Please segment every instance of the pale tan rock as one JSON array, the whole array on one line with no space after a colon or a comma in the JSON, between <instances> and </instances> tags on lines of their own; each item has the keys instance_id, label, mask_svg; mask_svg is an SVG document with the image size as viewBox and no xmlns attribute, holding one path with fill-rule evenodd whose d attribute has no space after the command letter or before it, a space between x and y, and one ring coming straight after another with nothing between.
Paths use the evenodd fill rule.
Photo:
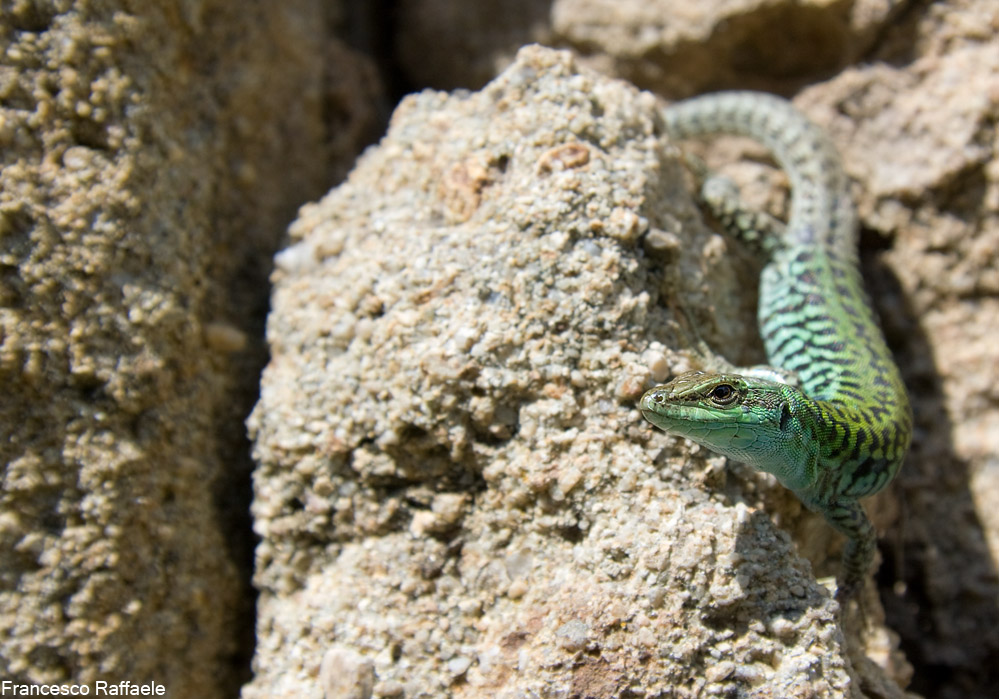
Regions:
<instances>
[{"instance_id":1,"label":"pale tan rock","mask_svg":"<svg viewBox=\"0 0 999 699\"><path fill-rule=\"evenodd\" d=\"M374 690L374 670L372 661L363 657L358 653L348 648L333 647L324 654L320 667L320 682L322 686L324 699L370 699Z\"/></svg>"},{"instance_id":2,"label":"pale tan rock","mask_svg":"<svg viewBox=\"0 0 999 699\"><path fill-rule=\"evenodd\" d=\"M901 0L862 0L844 3L826 0L630 0L555 0L552 6L552 28L556 35L605 71L632 80L640 86L667 95L684 95L719 88L750 88L785 92L843 67L865 55L882 29L906 6Z\"/></svg>"},{"instance_id":3,"label":"pale tan rock","mask_svg":"<svg viewBox=\"0 0 999 699\"><path fill-rule=\"evenodd\" d=\"M591 64L670 95L723 86L805 91L796 103L831 131L858 186L869 282L913 393L920 430L897 489L868 505L884 534L881 597L916 666L915 685L939 697L995 697L987 672L999 652L996 345L999 316L995 52L999 5L981 0L826 2L487 2L409 0L400 4L395 40L382 37L384 17L364 20L385 51L373 60L323 34L350 24L344 7L302 0L267 6L207 0L181 3L8 3L1 12L0 109L0 346L3 494L0 504L0 674L26 681L150 678L168 682L170 696L232 695L235 639L252 619L229 549L240 545L241 421L256 372L266 253L298 202L338 179L380 115L379 66L398 58L405 83L479 86L506 65L522 42L538 39L570 45ZM317 658L357 639L310 631L306 615L284 596L307 581L321 629L358 632L359 687L383 697L454 692L489 694L524 667L551 687L564 655L537 670L541 652L577 653L582 669L569 689L612 694L618 677L587 659L655 656L691 632L662 683L689 679L674 667L711 655L692 688L765 690L768 679L820 667L829 647L838 679L843 645L826 635L813 654L800 650L816 624L778 617L748 631L739 614L757 604L744 590L790 576L785 592L797 601L819 595L792 550L808 556L821 576L835 573L838 538L769 480L701 452L683 474L675 464L689 453L624 412L645 381L693 366L668 313L642 319L559 311L590 324L562 330L545 315L529 333L591 338L585 366L572 355L533 375L522 368L555 352L545 345L507 371L498 334L471 332L415 312L450 288L404 278L414 309L404 313L390 288L356 296L350 275L320 295L334 310L283 307L287 342L303 337L288 327L328 324L309 341L331 346L387 342L383 313L411 337L451 327L448 348L407 366L385 350L364 370L421 377L415 385L437 387L423 406L406 386L365 400L408 406L423 434L361 418L343 434L368 435L349 447L327 429L331 412L283 410L282 452L266 461L294 472L270 492L302 494L287 512L284 496L256 503L264 562L262 624L256 692L275 687L281 663L302 662L291 689L322 687ZM482 226L486 214L536 230L640 241L640 254L613 257L663 270L669 283L617 282L655 309L667 296L684 302L714 347L740 362L759 359L753 311L754 268L733 245L703 232L678 176L638 163L637 202L668 201L652 214L606 191L613 163L588 140L585 90L558 92L585 116L563 120L568 137L521 145L538 121L504 133L487 107L446 100L448 115L486 114L441 156L447 123L429 129L426 103L397 119L420 139L398 133L333 203L304 209L296 225L317 243L292 247L280 258L288 271L356 248L355 238L428 228ZM884 697L912 674L872 600L866 630L848 622L845 636L859 692ZM741 180L747 198L778 214L786 204L785 177L760 164L760 151L722 143L707 154ZM481 132L501 133L536 160L513 202L503 168L481 144ZM686 544L619 511L676 501L680 486ZM704 629L696 596L677 612L673 595L703 570L718 570L709 599L722 612ZM597 521L626 532L626 543L576 560ZM748 503L756 538L715 530L734 516L732 502ZM565 291L550 306L586 295L606 307L618 292L595 283ZM387 590L378 612L396 605L417 617L381 619L351 602ZM293 391L322 371L273 365L269 387L285 375ZM625 97L613 131L653 118ZM641 586L620 562L637 551L656 582ZM414 681L397 664L450 644L449 656L419 660ZM633 453L613 439L664 446L664 457ZM421 256L389 251L393 279ZM571 219L574 187L587 194L593 212ZM754 646L792 659L776 667L748 656ZM555 206L534 201L538 181L562 182L566 192L541 191ZM407 157L436 166L431 173L394 172ZM455 251L450 269L427 274L441 283L470 260ZM606 336L630 334L619 358L605 351ZM343 624L331 622L328 598L343 594ZM355 213L372 191L379 197L375 217ZM286 270L283 293L313 285ZM835 696L843 687L804 687L806 695ZM769 519L793 534L794 547L774 535ZM316 579L329 570L349 571L341 582ZM343 465L344 473L330 478L322 458ZM487 534L455 554L470 530ZM639 468L666 469L662 486ZM492 357L485 379L466 373ZM281 654L289 647L308 651L297 662ZM611 500L607 481L630 490ZM491 279L504 268L481 257ZM467 381L487 384L462 400ZM537 259L563 261L561 247ZM500 450L505 461L477 471ZM543 583L566 579L567 592Z\"/></svg>"},{"instance_id":4,"label":"pale tan rock","mask_svg":"<svg viewBox=\"0 0 999 699\"><path fill-rule=\"evenodd\" d=\"M890 626L903 636L919 681L921 668L938 667L926 691L935 696L990 697L998 690L988 670L999 655L999 520L995 494L999 483L999 354L999 148L994 127L999 117L999 48L994 39L999 23L999 4L957 1L934 5L885 38L885 51L899 44L917 55L904 64L877 63L852 69L802 95L798 103L834 134L850 173L857 181L856 193L862 219L883 251L866 276L913 395L918 437L897 482L894 515L886 522L884 599Z\"/></svg>"},{"instance_id":5,"label":"pale tan rock","mask_svg":"<svg viewBox=\"0 0 999 699\"><path fill-rule=\"evenodd\" d=\"M0 677L19 684L78 683L94 694L97 681L160 684L171 698L232 696L238 690L253 604L245 562L249 541L238 495L249 474L240 425L262 355L252 312L264 304L263 270L283 224L300 198L322 186L323 161L313 159L323 142L319 109L318 25L296 23L310 1L253 6L235 2L136 3L4 2L0 15L0 429L3 489L0 495Z\"/></svg>"},{"instance_id":6,"label":"pale tan rock","mask_svg":"<svg viewBox=\"0 0 999 699\"><path fill-rule=\"evenodd\" d=\"M381 145L366 154L344 184L308 208L291 228L292 244L278 256L269 338L273 354L250 425L255 441L255 527L261 536L256 581L261 591L255 678L243 696L320 696L319 665L330 645L373 663L375 696L616 696L627 690L655 694L772 692L776 696L862 696L863 686L887 687L885 697L904 695L877 665L852 675L831 599L770 517L791 501L770 480L746 472L726 476L724 460L649 428L633 403L661 363L649 349L684 345L666 303L692 297L752 324L752 311L729 303L742 273L731 255L710 253L724 242L701 225L673 148L664 140L654 97L581 69L567 54L534 47L523 50L512 67L477 94L424 93L403 100ZM650 232L680 230L681 246L666 245ZM778 507L759 508L763 496Z\"/></svg>"},{"instance_id":7,"label":"pale tan rock","mask_svg":"<svg viewBox=\"0 0 999 699\"><path fill-rule=\"evenodd\" d=\"M494 0L472 3L461 0L402 0L394 16L399 70L411 84L447 88L478 88L508 65L517 49L530 41L573 49L590 66L665 95L684 95L719 88L753 88L788 93L865 58L908 5L901 0L856 0L848 3L829 0L553 0Z\"/></svg>"},{"instance_id":8,"label":"pale tan rock","mask_svg":"<svg viewBox=\"0 0 999 699\"><path fill-rule=\"evenodd\" d=\"M992 37L999 26L999 5L957 0L928 7L885 35L879 52L886 60L852 68L799 94L795 104L830 132L856 185L854 191L864 229L865 277L913 397L917 428L913 449L893 490L870 501L868 508L882 533L881 597L887 607L887 624L903 638L915 669L914 683L931 695L989 697L996 693L987 670L999 652L999 587L995 561L999 559L999 520L995 494L999 476L999 410L997 406L999 321L999 163L994 125L999 117L999 47ZM708 161L739 179L750 200L773 213L784 213L786 178L760 164L745 162L746 153L758 158L760 151L726 145L708 152ZM803 553L819 561L832 541L827 527L806 518L790 526ZM866 653L904 682L909 671L877 646L883 643L869 636ZM947 670L927 673L928 666Z\"/></svg>"}]
</instances>

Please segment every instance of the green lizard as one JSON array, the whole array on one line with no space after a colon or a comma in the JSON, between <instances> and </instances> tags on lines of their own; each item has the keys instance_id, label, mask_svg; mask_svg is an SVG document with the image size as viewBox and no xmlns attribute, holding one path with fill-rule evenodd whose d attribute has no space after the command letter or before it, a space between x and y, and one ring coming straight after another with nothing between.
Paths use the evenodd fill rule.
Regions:
<instances>
[{"instance_id":1,"label":"green lizard","mask_svg":"<svg viewBox=\"0 0 999 699\"><path fill-rule=\"evenodd\" d=\"M757 92L717 93L679 103L663 112L669 134L678 138L723 133L749 136L766 146L789 177L792 189L788 224L746 210L731 189L709 178L701 195L725 228L756 248L766 259L760 282L758 320L770 365L738 370L720 359L709 363L714 371L690 371L646 392L639 403L644 417L661 429L689 439L713 451L771 474L847 538L837 592L840 601L848 599L863 581L874 557L876 532L857 499L880 491L896 476L911 440L912 416L904 385L870 308L858 267L856 214L848 191L848 181L829 137L782 99Z\"/></svg>"}]
</instances>

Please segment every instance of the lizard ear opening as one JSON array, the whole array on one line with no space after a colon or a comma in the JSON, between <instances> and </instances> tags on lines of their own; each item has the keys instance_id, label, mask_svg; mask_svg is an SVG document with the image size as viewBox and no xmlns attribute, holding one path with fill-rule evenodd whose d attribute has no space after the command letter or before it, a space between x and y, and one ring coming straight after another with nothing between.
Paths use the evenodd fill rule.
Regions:
<instances>
[{"instance_id":1,"label":"lizard ear opening","mask_svg":"<svg viewBox=\"0 0 999 699\"><path fill-rule=\"evenodd\" d=\"M781 411L779 425L780 431L786 431L790 424L791 418L791 414L788 402L783 402L781 406Z\"/></svg>"}]
</instances>

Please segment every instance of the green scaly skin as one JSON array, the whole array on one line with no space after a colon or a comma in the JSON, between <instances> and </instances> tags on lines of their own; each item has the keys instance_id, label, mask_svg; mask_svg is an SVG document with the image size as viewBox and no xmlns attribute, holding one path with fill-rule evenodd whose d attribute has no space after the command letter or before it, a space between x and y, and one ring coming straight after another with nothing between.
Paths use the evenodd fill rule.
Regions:
<instances>
[{"instance_id":1,"label":"green scaly skin","mask_svg":"<svg viewBox=\"0 0 999 699\"><path fill-rule=\"evenodd\" d=\"M911 441L912 415L903 382L875 320L859 274L856 217L844 171L828 137L783 99L749 91L707 95L674 105L663 112L668 131L677 138L726 133L748 136L766 146L789 177L793 191L787 227L745 210L735 197L720 191L715 182L706 182L702 196L725 227L757 249L767 259L760 282L758 319L770 366L738 370L727 366L723 372L689 372L647 392L639 403L644 416L661 429L687 438L716 452L773 475L848 538L836 595L842 601L850 597L863 582L873 560L876 533L857 499L882 490L896 476Z\"/></svg>"}]
</instances>

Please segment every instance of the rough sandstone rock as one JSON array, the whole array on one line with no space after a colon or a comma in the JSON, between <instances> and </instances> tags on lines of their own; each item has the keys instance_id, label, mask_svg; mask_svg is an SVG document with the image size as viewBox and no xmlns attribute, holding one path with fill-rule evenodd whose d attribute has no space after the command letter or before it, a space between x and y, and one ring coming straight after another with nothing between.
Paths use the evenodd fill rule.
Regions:
<instances>
[{"instance_id":1,"label":"rough sandstone rock","mask_svg":"<svg viewBox=\"0 0 999 699\"><path fill-rule=\"evenodd\" d=\"M751 88L788 93L864 58L908 5L904 0L699 0L514 0L491 0L471 4L463 0L402 0L395 23L401 70L414 86L427 85L439 88L479 87L510 62L518 47L532 41L574 49L587 64L664 95L684 95L726 87Z\"/></svg>"},{"instance_id":2,"label":"rough sandstone rock","mask_svg":"<svg viewBox=\"0 0 999 699\"><path fill-rule=\"evenodd\" d=\"M726 252L726 242L703 226L651 95L579 68L568 54L532 46L482 92L452 95L426 92L404 99L379 147L366 153L345 183L303 211L291 230L293 244L278 256L268 336L273 354L250 425L255 441L255 527L261 538L255 575L260 594L256 676L242 696L347 696L342 677L357 676L366 696L595 696L772 692L776 696L904 695L882 670L867 660L852 671L832 601L769 515L795 519L800 508L769 479L737 468L730 476L722 460L656 431L643 421L634 406L644 387L687 359L666 349L684 344L666 304L690 300L751 320L751 308L730 303L752 272ZM872 623L867 647L897 678L908 673L886 634ZM722 348L753 347L751 321Z\"/></svg>"},{"instance_id":3,"label":"rough sandstone rock","mask_svg":"<svg viewBox=\"0 0 999 699\"><path fill-rule=\"evenodd\" d=\"M833 72L863 57L883 30L907 4L901 0L855 0L847 3L824 0L635 0L556 0L552 7L552 25L556 36L590 57L599 67L661 94L684 95L723 88L760 89L784 93Z\"/></svg>"},{"instance_id":4,"label":"rough sandstone rock","mask_svg":"<svg viewBox=\"0 0 999 699\"><path fill-rule=\"evenodd\" d=\"M995 350L999 325L999 177L995 123L999 117L999 47L993 35L999 24L999 4L956 1L935 5L892 28L879 42L879 61L849 69L800 93L795 103L831 134L856 185L854 191L862 222L866 281L913 398L917 429L913 447L894 488L867 507L885 534L881 545L884 561L878 574L889 627L898 632L915 671L912 687L933 697L995 697L999 684L994 669L999 658L999 507L999 408L996 401L999 371ZM707 159L718 168L741 161L732 174L743 174L744 191L762 207L781 214L787 196L779 189L784 177L763 166L745 161L746 152L727 147ZM794 534L803 552L814 559L825 535L805 519Z\"/></svg>"},{"instance_id":5,"label":"rough sandstone rock","mask_svg":"<svg viewBox=\"0 0 999 699\"><path fill-rule=\"evenodd\" d=\"M326 156L349 157L377 110L376 79L367 60L320 34L358 23L356 10L304 0L263 7L213 0L172 4L56 0L8 3L0 12L0 350L3 492L0 502L0 674L21 681L151 678L168 683L172 697L232 692L234 639L253 620L233 564L247 544L241 489L247 471L238 435L260 357L256 341L268 254L291 207L345 170ZM999 656L999 468L996 343L998 218L996 36L999 5L973 0L934 2L623 2L556 0L546 20L540 2L497 16L511 4L405 0L395 40L383 40L380 66L396 51L412 84L481 86L528 38L573 45L591 64L671 96L717 86L764 87L789 94L810 83L796 103L831 131L857 184L870 286L913 394L919 433L897 488L868 507L886 533L879 582L889 618L917 669L912 686L936 697L996 697ZM650 299L681 299L718 350L754 361L753 270L735 250L671 209L641 237L640 248L673 279ZM477 504L475 488L437 493L377 481L379 446L360 450L361 471L385 493L384 507L347 489L342 498L359 509L334 527L347 542L405 524L415 535L447 542ZM794 500L763 480L709 459L685 475L699 479L686 496L704 491L765 508L823 575L835 571L834 538L820 521L798 514ZM437 192L449 222L490 202L491 169L474 162L441 170L424 186ZM327 687L353 677L362 694L377 663L347 641L320 649ZM731 166L750 198L779 214L786 200L781 174L744 159ZM684 347L685 339L660 322L640 335L654 350L634 364L660 376L686 359L659 346ZM551 646L566 653L596 642L592 622L559 615ZM906 677L875 609L863 650L902 681ZM527 594L536 555L513 553L498 564L511 600ZM271 686L286 647L262 625L259 686ZM474 422L500 432L516 421L484 393L470 409ZM460 687L482 671L471 653L454 653L440 676ZM406 579L437 585L437 553L423 551ZM585 514L591 498L579 496L578 468L555 480ZM866 689L875 694L885 675L850 650ZM537 160L552 172L583 157L575 147ZM707 153L714 164L734 163L747 151L723 143ZM388 29L366 8L363 46ZM373 684L373 694L391 697L405 686L392 678ZM535 641L513 634L499 644L506 655ZM676 178L669 187L669 207L688 207ZM708 680L737 676L734 663L714 665ZM506 392L515 406L534 400L527 390ZM548 524L571 542L584 532ZM307 508L327 508L325 485ZM773 536L765 516L755 511L750 520ZM689 483L660 462L669 482ZM846 640L855 649L857 630L848 624ZM409 649L398 643L379 662ZM304 552L316 542L300 529ZM698 631L690 648L709 647ZM627 429L648 431L635 417ZM669 462L686 452L673 444Z\"/></svg>"},{"instance_id":6,"label":"rough sandstone rock","mask_svg":"<svg viewBox=\"0 0 999 699\"><path fill-rule=\"evenodd\" d=\"M872 244L883 251L866 272L915 400L917 439L897 482L896 497L903 510L884 542L883 594L890 625L904 637L906 650L917 671L915 686L932 697L992 697L999 689L999 576L995 567L999 557L999 365L996 349L999 325L999 164L996 124L999 120L999 48L994 35L999 25L999 5L992 3L951 3L947 11L930 12L898 31L921 48L921 57L902 67L882 63L851 69L803 94L798 102L841 143L848 170L858 182L857 201Z\"/></svg>"},{"instance_id":7,"label":"rough sandstone rock","mask_svg":"<svg viewBox=\"0 0 999 699\"><path fill-rule=\"evenodd\" d=\"M249 578L248 492L249 458L240 423L253 393L262 352L256 334L266 296L264 273L280 232L300 199L325 187L319 102L318 27L300 21L313 2L302 0L251 9L232 2L145 3L141 2L5 2L0 12L0 419L3 490L0 496L0 678L18 683L82 682L158 682L174 697L233 696L245 671L253 609Z\"/></svg>"}]
</instances>

